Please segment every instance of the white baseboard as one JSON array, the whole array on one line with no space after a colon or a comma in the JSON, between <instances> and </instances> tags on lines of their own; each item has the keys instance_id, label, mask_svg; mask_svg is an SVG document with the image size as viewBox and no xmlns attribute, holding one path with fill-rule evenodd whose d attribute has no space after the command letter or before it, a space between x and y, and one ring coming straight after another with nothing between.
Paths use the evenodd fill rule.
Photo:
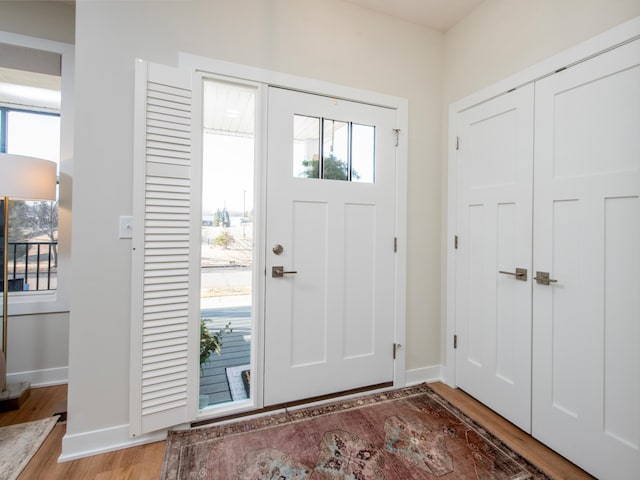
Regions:
<instances>
[{"instance_id":1,"label":"white baseboard","mask_svg":"<svg viewBox=\"0 0 640 480\"><path fill-rule=\"evenodd\" d=\"M68 383L68 367L58 367L58 368L11 373L7 373L7 383L11 383L30 382L32 387L41 387Z\"/></svg>"},{"instance_id":2,"label":"white baseboard","mask_svg":"<svg viewBox=\"0 0 640 480\"><path fill-rule=\"evenodd\" d=\"M444 381L442 374L442 365L433 365L430 367L415 368L412 370L407 370L406 384L407 386L416 385L420 383L427 383L440 382Z\"/></svg>"},{"instance_id":3,"label":"white baseboard","mask_svg":"<svg viewBox=\"0 0 640 480\"><path fill-rule=\"evenodd\" d=\"M165 440L167 435L166 430L133 438L129 437L129 424L77 434L66 434L62 440L62 452L57 462L64 462L131 447L154 442Z\"/></svg>"},{"instance_id":4,"label":"white baseboard","mask_svg":"<svg viewBox=\"0 0 640 480\"><path fill-rule=\"evenodd\" d=\"M432 383L438 381L443 381L443 365L437 365L433 366L425 367L409 370L406 371L406 385L409 386L426 382L427 383Z\"/></svg>"}]
</instances>

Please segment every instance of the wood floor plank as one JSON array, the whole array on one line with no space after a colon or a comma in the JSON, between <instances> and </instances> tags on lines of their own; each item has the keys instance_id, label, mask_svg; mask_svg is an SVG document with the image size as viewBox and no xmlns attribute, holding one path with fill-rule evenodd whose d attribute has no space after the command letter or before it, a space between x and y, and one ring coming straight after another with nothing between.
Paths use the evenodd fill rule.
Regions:
<instances>
[{"instance_id":1,"label":"wood floor plank","mask_svg":"<svg viewBox=\"0 0 640 480\"><path fill-rule=\"evenodd\" d=\"M21 474L18 480L42 479L47 480L150 480L159 478L165 446L165 442L158 442L62 463L56 462L61 453L61 443L66 430L65 423L59 423L55 427L33 459ZM432 388L511 447L537 465L553 478L559 480L590 480L592 477L562 457L558 455L459 389L453 389L441 383L432 383ZM33 389L31 397L19 411L0 413L0 426L15 424L47 417L66 410L66 385Z\"/></svg>"},{"instance_id":2,"label":"wood floor plank","mask_svg":"<svg viewBox=\"0 0 640 480\"><path fill-rule=\"evenodd\" d=\"M592 480L593 477L536 440L532 437L491 410L460 389L453 389L442 383L437 382L430 385L434 390L474 420L478 422L513 449L522 455L556 480Z\"/></svg>"}]
</instances>

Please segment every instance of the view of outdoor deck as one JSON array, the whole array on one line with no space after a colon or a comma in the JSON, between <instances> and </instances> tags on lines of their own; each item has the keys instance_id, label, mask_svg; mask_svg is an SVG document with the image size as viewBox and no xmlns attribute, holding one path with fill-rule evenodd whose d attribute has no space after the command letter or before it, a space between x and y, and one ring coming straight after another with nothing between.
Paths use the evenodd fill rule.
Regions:
<instances>
[{"instance_id":1,"label":"view of outdoor deck","mask_svg":"<svg viewBox=\"0 0 640 480\"><path fill-rule=\"evenodd\" d=\"M218 226L203 226L202 233L201 264L201 315L212 335L221 332L221 354L212 354L209 360L202 365L200 373L200 396L208 395L208 405L215 405L249 398L248 378L242 379L242 372L250 371L252 331L251 306L252 251L253 247L252 223L236 223L230 227ZM214 241L222 235L232 241L222 244ZM225 332L227 325L231 331Z\"/></svg>"},{"instance_id":2,"label":"view of outdoor deck","mask_svg":"<svg viewBox=\"0 0 640 480\"><path fill-rule=\"evenodd\" d=\"M230 323L231 332L222 335L222 347L220 355L213 354L208 362L202 366L200 380L200 395L209 395L208 404L219 404L248 398L242 382L241 374L242 370L249 370L250 362L251 330L251 315L249 306L204 309L201 313L202 317L208 320L208 327L214 333L224 329ZM245 368L232 368L234 367L247 367ZM232 396L232 386L234 392Z\"/></svg>"}]
</instances>

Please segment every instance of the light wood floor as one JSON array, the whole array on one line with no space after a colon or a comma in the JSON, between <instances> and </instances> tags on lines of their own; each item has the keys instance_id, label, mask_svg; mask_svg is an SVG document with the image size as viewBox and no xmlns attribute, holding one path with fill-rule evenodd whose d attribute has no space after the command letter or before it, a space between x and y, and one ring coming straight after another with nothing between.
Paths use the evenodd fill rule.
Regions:
<instances>
[{"instance_id":1,"label":"light wood floor","mask_svg":"<svg viewBox=\"0 0 640 480\"><path fill-rule=\"evenodd\" d=\"M17 480L135 480L158 479L165 446L164 441L63 463L56 463L61 451L61 443L65 430L65 423L58 423L38 452ZM435 383L430 385L439 393L510 446L548 473L552 478L560 480L580 480L593 478L563 458L553 452L460 390L454 390L441 383ZM32 389L31 397L19 411L0 413L0 426L4 426L44 418L66 410L67 386L54 386L50 387Z\"/></svg>"}]
</instances>

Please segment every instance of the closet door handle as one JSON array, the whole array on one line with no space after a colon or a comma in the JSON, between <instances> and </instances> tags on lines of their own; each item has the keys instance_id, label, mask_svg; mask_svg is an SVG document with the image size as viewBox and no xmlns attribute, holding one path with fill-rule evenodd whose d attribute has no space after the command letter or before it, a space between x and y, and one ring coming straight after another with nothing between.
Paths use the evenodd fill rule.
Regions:
<instances>
[{"instance_id":1,"label":"closet door handle","mask_svg":"<svg viewBox=\"0 0 640 480\"><path fill-rule=\"evenodd\" d=\"M548 272L545 272L537 271L534 280L536 280L536 283L540 285L550 285L550 283L557 283L558 281L559 280L549 278L550 276Z\"/></svg>"},{"instance_id":2,"label":"closet door handle","mask_svg":"<svg viewBox=\"0 0 640 480\"><path fill-rule=\"evenodd\" d=\"M516 280L524 281L526 282L528 277L527 272L528 274L527 269L517 267L515 272L501 271L498 272L501 274L510 275L514 276Z\"/></svg>"}]
</instances>

